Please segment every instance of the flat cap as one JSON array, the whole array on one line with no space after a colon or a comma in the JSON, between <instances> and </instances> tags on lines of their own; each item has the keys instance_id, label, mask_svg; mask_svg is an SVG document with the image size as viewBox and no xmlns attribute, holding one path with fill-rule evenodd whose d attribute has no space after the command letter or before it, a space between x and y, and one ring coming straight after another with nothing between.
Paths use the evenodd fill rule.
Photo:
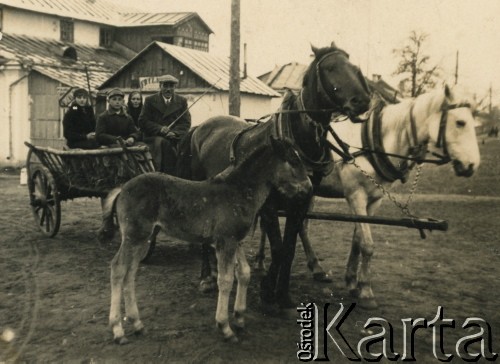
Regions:
<instances>
[{"instance_id":1,"label":"flat cap","mask_svg":"<svg viewBox=\"0 0 500 364\"><path fill-rule=\"evenodd\" d=\"M167 75L163 75L158 77L158 81L160 84L165 83L167 83L178 84L179 80L173 76L168 74Z\"/></svg>"},{"instance_id":2,"label":"flat cap","mask_svg":"<svg viewBox=\"0 0 500 364\"><path fill-rule=\"evenodd\" d=\"M122 92L119 88L115 88L111 90L108 93L107 97L110 98L114 96L120 96L124 97L125 95L123 91Z\"/></svg>"},{"instance_id":3,"label":"flat cap","mask_svg":"<svg viewBox=\"0 0 500 364\"><path fill-rule=\"evenodd\" d=\"M78 88L73 91L73 97L75 98L79 96L84 96L88 97L89 93L86 89L82 88Z\"/></svg>"}]
</instances>

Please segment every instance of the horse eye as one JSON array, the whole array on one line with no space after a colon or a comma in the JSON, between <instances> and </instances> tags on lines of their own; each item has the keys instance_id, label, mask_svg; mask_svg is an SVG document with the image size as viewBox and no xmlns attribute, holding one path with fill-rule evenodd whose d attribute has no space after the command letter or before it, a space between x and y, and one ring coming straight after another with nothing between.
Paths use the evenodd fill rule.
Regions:
<instances>
[{"instance_id":1,"label":"horse eye","mask_svg":"<svg viewBox=\"0 0 500 364\"><path fill-rule=\"evenodd\" d=\"M466 122L462 120L457 120L456 123L457 127L462 128L466 126Z\"/></svg>"}]
</instances>

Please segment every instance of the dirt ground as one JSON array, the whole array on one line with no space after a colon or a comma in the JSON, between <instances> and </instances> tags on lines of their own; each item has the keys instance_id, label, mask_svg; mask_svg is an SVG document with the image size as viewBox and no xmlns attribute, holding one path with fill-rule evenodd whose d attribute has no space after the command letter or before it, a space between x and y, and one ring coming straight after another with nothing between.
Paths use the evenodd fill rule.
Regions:
<instances>
[{"instance_id":1,"label":"dirt ground","mask_svg":"<svg viewBox=\"0 0 500 364\"><path fill-rule=\"evenodd\" d=\"M300 328L297 314L268 315L262 312L258 297L259 276L253 275L248 296L247 330L242 333L238 344L225 343L215 329L216 294L203 294L198 291L199 263L199 247L167 241L161 237L151 262L141 266L136 280L139 308L147 331L145 335L131 337L131 342L124 346L114 345L107 323L110 296L109 264L119 245L118 238L113 244L102 247L97 243L96 234L100 219L99 200L83 198L62 203L62 227L56 238L44 238L35 225L28 205L27 188L19 185L19 176L1 174L0 179L2 210L0 217L0 332L5 332L0 344L0 362L157 363L283 363L298 362L296 355ZM453 362L463 362L456 357L455 345L460 338L478 331L460 328L467 317L480 317L490 324L493 351L500 352L500 197L457 195L417 195L411 209L419 216L445 219L451 224L448 232L433 232L421 241L417 230L377 225L372 228L376 249L372 264L373 286L379 305L378 309L369 312L355 307L340 329L353 348L366 333L362 327L370 317L383 317L394 327L394 349L401 354L404 342L402 318L424 318L430 321L435 317L439 306L443 306L444 318L455 320L455 329L445 328L443 335L444 350L455 355ZM291 293L298 303L316 302L321 308L326 302L331 304L330 319L337 311L340 303L347 305L351 302L343 280L352 231L351 223L313 221L310 228L312 240L325 268L335 280L331 284L314 282L306 267L303 249L298 245L291 283ZM434 357L432 328L416 331L415 356L419 363L440 362ZM344 201L320 200L317 209L348 212ZM349 362L330 341L327 351L330 361L337 363ZM256 252L258 237L244 239L249 260ZM385 216L400 216L394 206L386 200L381 210ZM379 352L382 346L375 343L371 352ZM480 347L473 344L471 353Z\"/></svg>"}]
</instances>

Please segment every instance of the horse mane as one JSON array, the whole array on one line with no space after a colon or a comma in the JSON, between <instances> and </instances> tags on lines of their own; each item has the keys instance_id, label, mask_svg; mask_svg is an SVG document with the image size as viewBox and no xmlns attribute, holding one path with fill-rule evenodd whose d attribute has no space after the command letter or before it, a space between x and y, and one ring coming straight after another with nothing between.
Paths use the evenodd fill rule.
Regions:
<instances>
[{"instance_id":1,"label":"horse mane","mask_svg":"<svg viewBox=\"0 0 500 364\"><path fill-rule=\"evenodd\" d=\"M309 76L310 78L312 73L313 75L314 68L319 60L324 56L329 53L337 51L339 51L343 53L349 58L349 54L342 49L339 48L334 45L317 49L313 48L314 54L315 54L315 58L310 64L306 70L303 79L302 86L305 87L310 81Z\"/></svg>"},{"instance_id":2,"label":"horse mane","mask_svg":"<svg viewBox=\"0 0 500 364\"><path fill-rule=\"evenodd\" d=\"M229 166L222 171L209 179L214 182L219 183L230 182L234 176L239 174L238 171L244 171L248 170L249 164L252 163L266 151L273 147L269 143L265 143L260 145L243 158L235 163L230 164Z\"/></svg>"},{"instance_id":3,"label":"horse mane","mask_svg":"<svg viewBox=\"0 0 500 364\"><path fill-rule=\"evenodd\" d=\"M191 179L192 177L191 162L192 158L191 149L191 142L192 136L197 127L198 126L194 126L182 137L178 144L178 157L176 167L176 176L182 178L187 179Z\"/></svg>"},{"instance_id":4,"label":"horse mane","mask_svg":"<svg viewBox=\"0 0 500 364\"><path fill-rule=\"evenodd\" d=\"M281 109L283 110L287 110L292 109L293 103L295 102L296 98L296 97L292 90L287 88L286 88L281 105Z\"/></svg>"}]
</instances>

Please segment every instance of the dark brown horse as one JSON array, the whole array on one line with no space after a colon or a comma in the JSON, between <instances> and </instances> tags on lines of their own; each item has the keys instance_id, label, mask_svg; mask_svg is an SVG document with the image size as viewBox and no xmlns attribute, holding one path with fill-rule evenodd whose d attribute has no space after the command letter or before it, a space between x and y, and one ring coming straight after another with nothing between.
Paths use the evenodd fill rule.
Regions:
<instances>
[{"instance_id":1,"label":"dark brown horse","mask_svg":"<svg viewBox=\"0 0 500 364\"><path fill-rule=\"evenodd\" d=\"M292 144L286 141L269 138L248 155L227 168L213 178L203 181L190 181L159 173L147 173L134 178L121 187L111 191L104 203L103 229L113 230L113 213L115 213L119 224L122 240L120 248L111 263L111 305L109 318L116 343L123 344L127 342L122 325L121 304L123 293L125 300L125 311L136 332L141 332L144 326L140 319L135 294L135 277L141 260L148 249L148 239L157 225L170 237L193 243L209 243L215 245L218 264L218 282L219 292L216 315L216 323L226 339L236 342L236 337L229 324L228 310L229 296L233 285L235 270L238 282L234 310L235 325L243 328L247 289L250 276L250 269L240 242L248 233L258 212L273 188L286 197L295 198L312 195L312 187L306 170Z\"/></svg>"},{"instance_id":2,"label":"dark brown horse","mask_svg":"<svg viewBox=\"0 0 500 364\"><path fill-rule=\"evenodd\" d=\"M364 121L369 107L370 92L363 76L358 67L351 64L347 53L333 45L330 47L319 49L312 47L315 57L307 70L303 80L303 86L298 96L289 92L285 97L281 108L270 121L252 126L240 119L229 116L223 116L211 118L190 131L179 147L178 173L180 177L197 180L203 180L220 172L230 164L232 156L240 157L246 155L265 141L271 135L291 138L294 142L304 164L308 169L313 183L318 183L332 168L329 151L326 146L325 139L326 131L333 113L345 114L353 121ZM272 193L259 213L271 243L272 262L266 276L261 283L261 298L264 303L277 303L282 307L289 308L295 306L289 296L289 282L291 265L294 257L297 235L308 208L311 196L285 201L279 193ZM278 209L285 209L287 217L283 240L281 234L277 213ZM209 270L203 269L202 274L208 275Z\"/></svg>"}]
</instances>

